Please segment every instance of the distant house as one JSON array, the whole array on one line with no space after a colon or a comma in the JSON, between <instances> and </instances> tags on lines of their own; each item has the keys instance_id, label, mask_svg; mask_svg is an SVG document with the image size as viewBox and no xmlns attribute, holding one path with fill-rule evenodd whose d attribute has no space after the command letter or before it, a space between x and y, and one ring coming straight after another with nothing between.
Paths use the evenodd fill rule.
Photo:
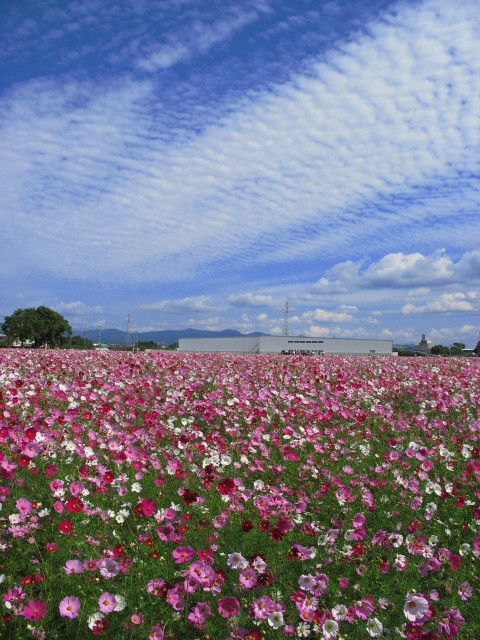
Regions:
<instances>
[{"instance_id":1,"label":"distant house","mask_svg":"<svg viewBox=\"0 0 480 640\"><path fill-rule=\"evenodd\" d=\"M110 345L103 343L94 343L94 349L99 350L108 350L110 349Z\"/></svg>"}]
</instances>

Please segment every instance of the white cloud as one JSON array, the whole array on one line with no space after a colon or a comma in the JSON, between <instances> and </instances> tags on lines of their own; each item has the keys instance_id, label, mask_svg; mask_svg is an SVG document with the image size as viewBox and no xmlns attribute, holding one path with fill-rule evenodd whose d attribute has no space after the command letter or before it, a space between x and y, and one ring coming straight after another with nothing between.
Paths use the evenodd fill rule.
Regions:
<instances>
[{"instance_id":1,"label":"white cloud","mask_svg":"<svg viewBox=\"0 0 480 640\"><path fill-rule=\"evenodd\" d=\"M195 297L188 297L176 300L172 299L162 300L157 302L144 305L141 307L145 310L168 313L179 313L204 312L210 312L218 309L217 305L213 304L209 296L197 296ZM198 319L195 319L198 325Z\"/></svg>"},{"instance_id":2,"label":"white cloud","mask_svg":"<svg viewBox=\"0 0 480 640\"><path fill-rule=\"evenodd\" d=\"M237 307L260 307L271 306L273 303L273 299L271 296L261 295L255 295L249 292L248 293L236 295L232 295L228 296L227 301L230 304Z\"/></svg>"},{"instance_id":3,"label":"white cloud","mask_svg":"<svg viewBox=\"0 0 480 640\"><path fill-rule=\"evenodd\" d=\"M471 302L467 300L465 294L461 293L443 293L440 297L421 306L417 306L410 304L404 305L402 308L402 313L407 314L415 313L436 312L465 311L474 311L474 306Z\"/></svg>"},{"instance_id":4,"label":"white cloud","mask_svg":"<svg viewBox=\"0 0 480 640\"><path fill-rule=\"evenodd\" d=\"M353 318L352 314L343 312L335 312L327 311L323 309L318 308L313 311L307 311L302 314L302 318L310 320L314 320L326 322L344 322L351 321Z\"/></svg>"},{"instance_id":5,"label":"white cloud","mask_svg":"<svg viewBox=\"0 0 480 640\"><path fill-rule=\"evenodd\" d=\"M94 313L96 314L104 312L100 305L95 305L91 306L82 301L66 302L57 303L52 306L53 309L62 314L68 314L74 316L85 315Z\"/></svg>"},{"instance_id":6,"label":"white cloud","mask_svg":"<svg viewBox=\"0 0 480 640\"><path fill-rule=\"evenodd\" d=\"M405 254L401 252L387 254L377 261L366 266L360 261L354 263L350 260L339 263L328 269L322 277L307 290L312 294L333 293L343 293L347 291L388 288L392 289L401 288L413 288L406 294L410 297L428 295L430 288L454 284L464 284L465 282L480 281L480 250L467 251L456 264L446 253L444 248L436 251L432 254L426 256L418 252L411 254Z\"/></svg>"},{"instance_id":7,"label":"white cloud","mask_svg":"<svg viewBox=\"0 0 480 640\"><path fill-rule=\"evenodd\" d=\"M44 78L23 83L4 96L2 144L4 198L14 221L5 228L10 264L19 252L18 229L22 228L23 250L48 274L61 270L66 276L86 280L96 277L106 281L154 281L160 272L164 281L181 280L220 268L309 258L322 254L327 261L340 253L378 252L381 246L404 243L431 221L431 212L410 190L426 188L435 200L435 223L428 232L440 242L444 238L460 247L472 222L461 217L452 229L451 211L464 205L468 193L441 199L437 191L475 163L472 142L477 132L475 85L471 78L476 68L473 4L467 1L455 8L427 1L412 9L402 4L395 18L369 25L370 36L361 35L311 65L308 75L295 75L289 82L244 96L237 102L218 106L214 118L205 121L202 108L185 95L188 116L175 127L175 118L162 103L155 82L136 82L129 76L101 87L82 82L58 82ZM380 287L391 278L407 287L421 279L419 271L431 268L437 280L450 278L451 266L439 256L430 264L413 254L391 253L389 258L363 274L364 281ZM202 25L191 47L208 47L227 38L258 14L246 11L221 19L211 30ZM357 278L361 263L354 259L316 284L318 291L348 277ZM163 67L182 54L186 41L146 55L145 60ZM406 199L395 205L393 198Z\"/></svg>"}]
</instances>

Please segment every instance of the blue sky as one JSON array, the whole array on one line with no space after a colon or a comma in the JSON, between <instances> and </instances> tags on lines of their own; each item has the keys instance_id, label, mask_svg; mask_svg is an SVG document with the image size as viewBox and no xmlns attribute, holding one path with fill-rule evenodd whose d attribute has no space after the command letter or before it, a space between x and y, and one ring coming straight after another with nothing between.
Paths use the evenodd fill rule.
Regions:
<instances>
[{"instance_id":1,"label":"blue sky","mask_svg":"<svg viewBox=\"0 0 480 640\"><path fill-rule=\"evenodd\" d=\"M480 318L480 253L478 157L480 61L478 3L474 0L387 1L317 0L21 0L0 6L0 203L2 215L0 315L43 304L63 313L74 328L115 327L139 330L194 327L282 333L285 301L289 302L291 334L387 338L399 343L417 342L423 332L436 344L477 343Z\"/></svg>"}]
</instances>

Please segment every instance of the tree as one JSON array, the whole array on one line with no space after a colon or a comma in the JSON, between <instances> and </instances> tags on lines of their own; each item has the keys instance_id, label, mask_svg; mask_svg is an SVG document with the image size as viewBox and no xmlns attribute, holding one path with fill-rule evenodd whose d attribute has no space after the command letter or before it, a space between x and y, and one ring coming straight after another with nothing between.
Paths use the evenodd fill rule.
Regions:
<instances>
[{"instance_id":1,"label":"tree","mask_svg":"<svg viewBox=\"0 0 480 640\"><path fill-rule=\"evenodd\" d=\"M480 356L480 339L477 343L477 344L473 351L477 356Z\"/></svg>"},{"instance_id":2,"label":"tree","mask_svg":"<svg viewBox=\"0 0 480 640\"><path fill-rule=\"evenodd\" d=\"M77 335L66 341L64 346L69 348L76 349L94 349L94 343L90 339Z\"/></svg>"},{"instance_id":3,"label":"tree","mask_svg":"<svg viewBox=\"0 0 480 640\"><path fill-rule=\"evenodd\" d=\"M19 340L22 346L29 340L33 341L33 347L39 347L45 344L51 344L58 340L63 336L72 334L72 329L68 321L60 314L45 306L40 306L37 308L18 309L10 316L6 316L2 325L2 329L11 341L15 340Z\"/></svg>"},{"instance_id":4,"label":"tree","mask_svg":"<svg viewBox=\"0 0 480 640\"><path fill-rule=\"evenodd\" d=\"M458 342L454 342L451 348L451 354L454 355L462 355L462 350L465 349L465 344L463 343Z\"/></svg>"},{"instance_id":5,"label":"tree","mask_svg":"<svg viewBox=\"0 0 480 640\"><path fill-rule=\"evenodd\" d=\"M450 348L442 345L436 345L431 348L431 354L434 355L448 356L450 353Z\"/></svg>"}]
</instances>

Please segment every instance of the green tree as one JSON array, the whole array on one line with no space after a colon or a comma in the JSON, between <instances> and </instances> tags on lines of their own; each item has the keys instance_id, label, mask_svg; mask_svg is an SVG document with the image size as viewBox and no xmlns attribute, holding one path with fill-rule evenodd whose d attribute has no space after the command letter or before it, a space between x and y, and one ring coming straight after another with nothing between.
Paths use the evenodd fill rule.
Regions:
<instances>
[{"instance_id":1,"label":"green tree","mask_svg":"<svg viewBox=\"0 0 480 640\"><path fill-rule=\"evenodd\" d=\"M436 345L431 348L431 354L436 355L448 356L450 354L450 350L448 347L441 345Z\"/></svg>"},{"instance_id":2,"label":"green tree","mask_svg":"<svg viewBox=\"0 0 480 640\"><path fill-rule=\"evenodd\" d=\"M463 343L458 342L454 342L451 348L451 354L454 355L462 355L462 351L465 347L465 344Z\"/></svg>"},{"instance_id":3,"label":"green tree","mask_svg":"<svg viewBox=\"0 0 480 640\"><path fill-rule=\"evenodd\" d=\"M473 351L477 356L480 356L480 339L477 343L477 344Z\"/></svg>"},{"instance_id":4,"label":"green tree","mask_svg":"<svg viewBox=\"0 0 480 640\"><path fill-rule=\"evenodd\" d=\"M72 329L68 321L60 314L45 306L40 306L37 308L18 309L10 316L6 316L2 325L2 329L8 337L10 341L19 340L22 346L28 341L33 341L33 346L38 347L48 344L53 344L64 336L68 336L72 334Z\"/></svg>"},{"instance_id":5,"label":"green tree","mask_svg":"<svg viewBox=\"0 0 480 640\"><path fill-rule=\"evenodd\" d=\"M72 337L66 341L65 346L66 347L74 349L94 349L94 342L89 339L82 336L77 335Z\"/></svg>"}]
</instances>

